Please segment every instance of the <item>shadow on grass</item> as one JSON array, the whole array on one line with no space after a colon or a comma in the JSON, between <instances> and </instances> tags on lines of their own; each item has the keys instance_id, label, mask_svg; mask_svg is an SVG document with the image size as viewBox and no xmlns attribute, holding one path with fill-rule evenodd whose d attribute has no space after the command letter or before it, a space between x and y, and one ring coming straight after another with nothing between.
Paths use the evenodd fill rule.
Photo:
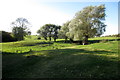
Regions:
<instances>
[{"instance_id":1,"label":"shadow on grass","mask_svg":"<svg viewBox=\"0 0 120 80\"><path fill-rule=\"evenodd\" d=\"M120 39L105 39L101 40L88 40L88 44L92 44L102 42L115 41L120 41ZM67 39L66 43L72 43L81 44L82 46L82 41L74 41L72 42L68 40ZM64 43L66 41L62 40L60 41L56 41L59 43Z\"/></svg>"},{"instance_id":2,"label":"shadow on grass","mask_svg":"<svg viewBox=\"0 0 120 80\"><path fill-rule=\"evenodd\" d=\"M96 50L92 51L83 49L55 49L53 50L45 50L43 51L48 51L48 53L60 54L66 54L66 55L70 54L68 55L73 54L81 53L85 53L94 54L92 53L99 54L106 54L110 53L108 54L113 53L117 53L115 52L102 50ZM49 55L50 54L48 54L48 55Z\"/></svg>"},{"instance_id":3,"label":"shadow on grass","mask_svg":"<svg viewBox=\"0 0 120 80\"><path fill-rule=\"evenodd\" d=\"M49 46L53 44L53 42L41 42L37 43L33 43L23 44L23 46L34 46L39 45L44 47Z\"/></svg>"},{"instance_id":4,"label":"shadow on grass","mask_svg":"<svg viewBox=\"0 0 120 80\"><path fill-rule=\"evenodd\" d=\"M112 59L107 57L108 56L103 56L93 55L96 54L112 54L115 52L107 51L98 50L94 51L90 51L82 49L57 49L53 50L47 50L36 52L39 53L45 53L42 55L37 55L31 54L32 52L25 53L21 54L9 53L3 52L3 78L11 78L9 77L18 78L101 78L107 78L109 79L114 78L118 78L118 70L117 59L113 60ZM29 57L25 57L24 54L29 54Z\"/></svg>"},{"instance_id":5,"label":"shadow on grass","mask_svg":"<svg viewBox=\"0 0 120 80\"><path fill-rule=\"evenodd\" d=\"M96 43L103 42L116 41L120 41L120 39L104 39L102 40L90 40L87 42L91 44Z\"/></svg>"}]
</instances>

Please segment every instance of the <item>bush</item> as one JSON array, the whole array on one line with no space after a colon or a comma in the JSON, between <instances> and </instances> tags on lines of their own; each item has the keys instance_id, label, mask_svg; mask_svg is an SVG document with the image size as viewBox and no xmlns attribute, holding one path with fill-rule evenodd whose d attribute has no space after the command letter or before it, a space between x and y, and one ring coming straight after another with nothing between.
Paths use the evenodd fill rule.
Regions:
<instances>
[{"instance_id":1,"label":"bush","mask_svg":"<svg viewBox=\"0 0 120 80\"><path fill-rule=\"evenodd\" d=\"M11 36L11 33L6 32L4 31L0 31L0 37L1 41L0 42L9 42L16 41L14 37Z\"/></svg>"},{"instance_id":2,"label":"bush","mask_svg":"<svg viewBox=\"0 0 120 80\"><path fill-rule=\"evenodd\" d=\"M41 37L36 38L39 40L41 40Z\"/></svg>"}]
</instances>

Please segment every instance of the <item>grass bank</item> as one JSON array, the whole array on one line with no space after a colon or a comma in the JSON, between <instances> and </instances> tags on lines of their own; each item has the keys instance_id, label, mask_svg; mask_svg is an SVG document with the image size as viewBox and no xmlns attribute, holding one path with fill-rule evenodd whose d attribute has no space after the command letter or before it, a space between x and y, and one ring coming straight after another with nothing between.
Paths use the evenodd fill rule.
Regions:
<instances>
[{"instance_id":1,"label":"grass bank","mask_svg":"<svg viewBox=\"0 0 120 80\"><path fill-rule=\"evenodd\" d=\"M107 79L116 78L116 80L120 76L118 67L120 66L118 64L120 60L118 57L119 48L118 50L118 44L120 41L115 40L111 40L114 38L112 38L107 41L103 42L98 42L92 43L88 45L80 45L69 43L63 43L62 40L58 40L58 42L51 42L42 40L38 40L32 39L34 40L28 40L15 42L1 43L2 45L3 67L3 78L97 78L101 79L105 78ZM103 40L100 38L96 38L98 39L92 38L94 39L88 39L93 41L96 40Z\"/></svg>"}]
</instances>

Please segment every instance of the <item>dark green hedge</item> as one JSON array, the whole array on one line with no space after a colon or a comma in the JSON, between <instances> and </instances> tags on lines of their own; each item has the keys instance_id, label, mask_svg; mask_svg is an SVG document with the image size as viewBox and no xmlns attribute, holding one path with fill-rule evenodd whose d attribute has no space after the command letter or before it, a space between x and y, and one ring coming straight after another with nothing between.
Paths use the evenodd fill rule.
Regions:
<instances>
[{"instance_id":1,"label":"dark green hedge","mask_svg":"<svg viewBox=\"0 0 120 80\"><path fill-rule=\"evenodd\" d=\"M0 31L0 42L9 42L16 41L16 39L15 38L11 36L11 34L5 31Z\"/></svg>"}]
</instances>

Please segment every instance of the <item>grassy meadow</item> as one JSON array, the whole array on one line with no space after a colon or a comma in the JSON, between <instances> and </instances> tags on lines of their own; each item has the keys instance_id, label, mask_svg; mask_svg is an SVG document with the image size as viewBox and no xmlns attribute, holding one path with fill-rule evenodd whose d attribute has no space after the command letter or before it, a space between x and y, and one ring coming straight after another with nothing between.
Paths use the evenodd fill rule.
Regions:
<instances>
[{"instance_id":1,"label":"grassy meadow","mask_svg":"<svg viewBox=\"0 0 120 80\"><path fill-rule=\"evenodd\" d=\"M64 39L57 39L57 41L55 42L51 41L51 42L43 40L37 40L37 37L33 36L30 38L25 38L25 40L23 41L12 42L0 43L2 46L2 77L5 78L97 78L101 79L106 78L106 79L119 78L120 75L118 70L120 58L117 56L119 56L118 52L120 51L118 48L119 45L117 44L120 42L117 37L102 37L90 38L89 41L89 45L79 45L75 43L64 43ZM108 40L103 40L106 39Z\"/></svg>"}]
</instances>

